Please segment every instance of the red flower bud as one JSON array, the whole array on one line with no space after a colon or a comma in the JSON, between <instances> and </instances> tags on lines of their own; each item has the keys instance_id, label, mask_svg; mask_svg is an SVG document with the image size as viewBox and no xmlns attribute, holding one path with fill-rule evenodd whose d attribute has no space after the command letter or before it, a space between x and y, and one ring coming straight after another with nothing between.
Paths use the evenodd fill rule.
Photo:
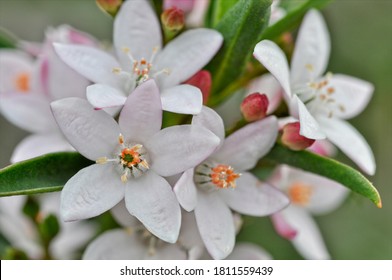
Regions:
<instances>
[{"instance_id":1,"label":"red flower bud","mask_svg":"<svg viewBox=\"0 0 392 280\"><path fill-rule=\"evenodd\" d=\"M205 70L201 70L185 82L185 84L193 85L193 86L197 87L201 90L203 98L203 104L206 104L208 100L210 92L212 81L210 72Z\"/></svg>"},{"instance_id":2,"label":"red flower bud","mask_svg":"<svg viewBox=\"0 0 392 280\"><path fill-rule=\"evenodd\" d=\"M244 99L241 104L240 108L244 118L246 121L251 122L262 119L266 116L267 108L268 110L269 102L268 97L264 94L257 93L253 93L244 98Z\"/></svg>"},{"instance_id":3,"label":"red flower bud","mask_svg":"<svg viewBox=\"0 0 392 280\"><path fill-rule=\"evenodd\" d=\"M176 7L172 7L164 11L161 16L161 21L165 30L173 32L177 32L181 30L184 27L185 23L184 11Z\"/></svg>"},{"instance_id":4,"label":"red flower bud","mask_svg":"<svg viewBox=\"0 0 392 280\"><path fill-rule=\"evenodd\" d=\"M104 11L108 13L114 17L122 4L123 0L96 0L97 5Z\"/></svg>"},{"instance_id":5,"label":"red flower bud","mask_svg":"<svg viewBox=\"0 0 392 280\"><path fill-rule=\"evenodd\" d=\"M283 133L281 139L282 143L289 148L296 151L303 150L311 146L315 141L314 139L310 139L300 135L300 122L292 122L294 123L289 123L284 126L283 129Z\"/></svg>"}]
</instances>

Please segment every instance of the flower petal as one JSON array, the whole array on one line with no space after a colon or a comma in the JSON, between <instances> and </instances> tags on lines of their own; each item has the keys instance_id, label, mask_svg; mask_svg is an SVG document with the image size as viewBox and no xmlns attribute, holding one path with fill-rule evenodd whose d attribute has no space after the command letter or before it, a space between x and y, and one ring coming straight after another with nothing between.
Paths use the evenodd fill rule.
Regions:
<instances>
[{"instance_id":1,"label":"flower petal","mask_svg":"<svg viewBox=\"0 0 392 280\"><path fill-rule=\"evenodd\" d=\"M223 199L231 209L242 214L256 216L267 216L281 210L290 204L289 198L276 188L260 181L254 176L251 173L245 172L236 180L237 186L233 189L225 189L219 190Z\"/></svg>"},{"instance_id":2,"label":"flower petal","mask_svg":"<svg viewBox=\"0 0 392 280\"><path fill-rule=\"evenodd\" d=\"M189 212L194 210L197 204L197 192L195 184L193 178L194 173L194 169L192 168L185 171L175 185L173 189L176 195L177 199L180 204L185 210Z\"/></svg>"},{"instance_id":3,"label":"flower petal","mask_svg":"<svg viewBox=\"0 0 392 280\"><path fill-rule=\"evenodd\" d=\"M107 156L111 156L113 151L118 144L118 139L120 132L118 125L112 117L105 112L96 110L85 100L77 98L68 98L60 100L51 103L53 114L60 128L65 136L72 145L78 151L84 156L91 160L96 160L100 157Z\"/></svg>"},{"instance_id":4,"label":"flower petal","mask_svg":"<svg viewBox=\"0 0 392 280\"><path fill-rule=\"evenodd\" d=\"M294 98L297 104L298 113L300 122L300 135L304 136L310 139L325 139L325 136L326 137L324 132L321 128L319 124L315 119L310 113L302 101L295 95Z\"/></svg>"},{"instance_id":5,"label":"flower petal","mask_svg":"<svg viewBox=\"0 0 392 280\"><path fill-rule=\"evenodd\" d=\"M227 138L222 146L218 151L214 153L213 158L216 159L219 163L231 165L237 172L251 169L255 166L258 160L266 154L267 154L274 144L278 133L278 123L275 116L271 116L262 120L251 123L232 134Z\"/></svg>"},{"instance_id":6,"label":"flower petal","mask_svg":"<svg viewBox=\"0 0 392 280\"><path fill-rule=\"evenodd\" d=\"M240 105L243 100L245 97L245 92L242 90L238 90L221 103L220 105L215 108L214 108L218 114L222 117L224 124L225 129L230 129L234 127L243 117L240 109Z\"/></svg>"},{"instance_id":7,"label":"flower petal","mask_svg":"<svg viewBox=\"0 0 392 280\"><path fill-rule=\"evenodd\" d=\"M180 235L178 240L178 244L179 244L188 250L188 258L193 260L194 259L199 259L205 251L204 244L199 233L194 213L191 213L183 211L182 214L182 222Z\"/></svg>"},{"instance_id":8,"label":"flower petal","mask_svg":"<svg viewBox=\"0 0 392 280\"><path fill-rule=\"evenodd\" d=\"M155 134L160 131L162 123L162 107L158 88L154 80L149 80L136 88L130 96L128 97L120 114L119 123L121 130L125 137L134 141L140 141L143 143L151 138Z\"/></svg>"},{"instance_id":9,"label":"flower petal","mask_svg":"<svg viewBox=\"0 0 392 280\"><path fill-rule=\"evenodd\" d=\"M171 87L163 90L161 93L162 109L166 111L183 114L191 114L195 115L200 113L202 106L202 94L200 90L196 87L189 85L179 85L177 86Z\"/></svg>"},{"instance_id":10,"label":"flower petal","mask_svg":"<svg viewBox=\"0 0 392 280\"><path fill-rule=\"evenodd\" d=\"M127 69L131 69L132 62L123 49L128 48L134 59L139 60L142 58L149 60L154 48L160 48L162 45L161 30L159 22L153 9L148 1L142 0L144 1L128 1L123 3L114 21L113 40L116 51L122 66Z\"/></svg>"},{"instance_id":11,"label":"flower petal","mask_svg":"<svg viewBox=\"0 0 392 280\"><path fill-rule=\"evenodd\" d=\"M225 138L225 133L223 121L221 117L212 109L206 106L203 106L201 112L197 115L192 118L192 124L195 125L199 125L204 127L212 132L217 136L218 136L221 141L222 144Z\"/></svg>"},{"instance_id":12,"label":"flower petal","mask_svg":"<svg viewBox=\"0 0 392 280\"><path fill-rule=\"evenodd\" d=\"M275 214L271 215L271 220L275 230L280 236L286 239L291 240L297 235L297 231L291 227L291 225L285 220L284 216L280 213L273 213Z\"/></svg>"},{"instance_id":13,"label":"flower petal","mask_svg":"<svg viewBox=\"0 0 392 280\"><path fill-rule=\"evenodd\" d=\"M119 67L119 64L114 57L107 53L98 49L80 45L70 45L57 43L53 43L56 52L59 56L66 64L89 80L96 83L102 83L114 86L120 88L122 82L119 76L113 73L113 69Z\"/></svg>"},{"instance_id":14,"label":"flower petal","mask_svg":"<svg viewBox=\"0 0 392 280\"><path fill-rule=\"evenodd\" d=\"M279 82L283 88L287 98L291 98L292 96L290 85L290 77L288 63L284 53L274 42L267 40L263 40L256 45L253 55L259 62L263 64Z\"/></svg>"},{"instance_id":15,"label":"flower petal","mask_svg":"<svg viewBox=\"0 0 392 280\"><path fill-rule=\"evenodd\" d=\"M240 243L235 246L233 252L225 259L228 260L270 260L273 258L270 254L260 247L254 244L250 243Z\"/></svg>"},{"instance_id":16,"label":"flower petal","mask_svg":"<svg viewBox=\"0 0 392 280\"><path fill-rule=\"evenodd\" d=\"M102 84L95 84L87 87L86 92L86 96L88 101L93 105L95 109L100 109L114 107L119 106L123 106L127 98L124 96L123 92L115 88L108 85Z\"/></svg>"},{"instance_id":17,"label":"flower petal","mask_svg":"<svg viewBox=\"0 0 392 280\"><path fill-rule=\"evenodd\" d=\"M71 221L91 218L99 215L115 206L124 196L124 185L120 178L120 174L115 170L115 166L112 163L102 164L103 165L94 164L81 170L72 177L65 185L61 194L61 215L64 221Z\"/></svg>"},{"instance_id":18,"label":"flower petal","mask_svg":"<svg viewBox=\"0 0 392 280\"><path fill-rule=\"evenodd\" d=\"M55 133L45 134L36 134L29 136L24 139L18 144L14 150L10 161L13 163L18 162L29 159L46 154L55 152L64 151L74 151L74 149L59 131Z\"/></svg>"},{"instance_id":19,"label":"flower petal","mask_svg":"<svg viewBox=\"0 0 392 280\"><path fill-rule=\"evenodd\" d=\"M160 89L168 88L179 84L187 80L208 63L219 49L223 41L223 36L215 30L200 28L187 31L178 36L172 41L158 54L154 65L155 69L160 70L165 68L169 69L170 73L168 76L161 75L157 78Z\"/></svg>"},{"instance_id":20,"label":"flower petal","mask_svg":"<svg viewBox=\"0 0 392 280\"><path fill-rule=\"evenodd\" d=\"M198 203L195 209L195 215L198 228L203 241L210 255L215 259L224 259L232 252L235 241L235 230L233 216L226 204L220 199L216 192L208 193L201 191L198 193L199 197Z\"/></svg>"},{"instance_id":21,"label":"flower petal","mask_svg":"<svg viewBox=\"0 0 392 280\"><path fill-rule=\"evenodd\" d=\"M353 77L341 74L334 74L330 80L329 86L336 90L332 96L336 103L342 106L340 110L333 110L334 117L348 119L354 117L364 110L368 103L372 95L374 90L374 86L370 83L366 81Z\"/></svg>"},{"instance_id":22,"label":"flower petal","mask_svg":"<svg viewBox=\"0 0 392 280\"><path fill-rule=\"evenodd\" d=\"M311 216L304 209L294 206L290 206L281 212L285 219L297 232L297 234L291 241L294 246L301 255L306 259L330 259L330 256L325 245L319 229L317 225Z\"/></svg>"},{"instance_id":23,"label":"flower petal","mask_svg":"<svg viewBox=\"0 0 392 280\"><path fill-rule=\"evenodd\" d=\"M136 179L128 180L125 192L125 199L126 207L130 213L140 220L147 229L159 238L170 243L174 243L177 241L180 229L181 221L181 212L180 207L169 183L163 178L150 170L142 176Z\"/></svg>"},{"instance_id":24,"label":"flower petal","mask_svg":"<svg viewBox=\"0 0 392 280\"><path fill-rule=\"evenodd\" d=\"M370 147L363 136L352 126L348 122L341 120L333 118L324 118L320 117L318 120L323 130L326 134L328 139L333 143L343 152L359 166L363 171L370 175L374 175L376 167L376 165L373 153Z\"/></svg>"},{"instance_id":25,"label":"flower petal","mask_svg":"<svg viewBox=\"0 0 392 280\"><path fill-rule=\"evenodd\" d=\"M152 137L149 141L144 143L148 151L152 161L151 168L159 174L163 176L170 176L194 167L211 155L219 144L219 138L208 130L200 126L192 125L182 125L180 126L174 126L163 129Z\"/></svg>"},{"instance_id":26,"label":"flower petal","mask_svg":"<svg viewBox=\"0 0 392 280\"><path fill-rule=\"evenodd\" d=\"M141 225L141 223L135 217L131 215L127 209L125 204L125 200L121 200L116 206L111 209L111 214L118 224L125 228L128 227L136 227Z\"/></svg>"},{"instance_id":27,"label":"flower petal","mask_svg":"<svg viewBox=\"0 0 392 280\"><path fill-rule=\"evenodd\" d=\"M330 40L328 30L321 14L316 10L310 10L305 16L299 31L291 63L291 85L299 85L304 84L310 81L311 77L316 78L321 76L325 72L328 62L330 51Z\"/></svg>"}]
</instances>

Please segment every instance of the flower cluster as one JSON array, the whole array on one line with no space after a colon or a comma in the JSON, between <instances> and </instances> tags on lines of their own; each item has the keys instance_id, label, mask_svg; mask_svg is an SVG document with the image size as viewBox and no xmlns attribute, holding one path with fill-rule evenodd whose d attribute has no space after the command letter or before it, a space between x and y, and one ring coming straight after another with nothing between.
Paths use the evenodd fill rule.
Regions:
<instances>
[{"instance_id":1,"label":"flower cluster","mask_svg":"<svg viewBox=\"0 0 392 280\"><path fill-rule=\"evenodd\" d=\"M332 156L335 144L369 175L375 172L374 156L364 138L345 120L359 114L369 102L374 88L370 83L341 74L325 73L330 49L329 35L321 14L313 9L306 14L299 31L289 70L285 52L273 41L263 40L254 45L253 58L248 64L257 69L265 68L264 74L253 80L244 74L245 87L229 93L233 96L217 107L207 106L217 93L213 91L214 77L207 66L229 42L217 29L190 26L200 25L200 21L187 22L207 7L205 1L164 1L161 22L148 0L128 0L123 2L97 1L106 10L115 15L113 27L113 49L105 48L92 36L65 25L47 31L43 44L19 42L16 49L0 50L0 111L10 122L32 133L16 147L10 162L15 163L51 153L69 151L77 152L92 162L67 180L59 196L50 197L57 206L47 211L43 209L49 197L40 197L41 209L30 215L33 219L27 220L21 209L30 209L31 198L2 198L0 202L0 231L11 244L32 258L73 258L77 250L84 245L83 259L271 259L271 255L255 244L234 242L243 225L242 216L270 217L277 234L291 241L301 255L309 259L331 258L320 232L310 214L323 214L337 208L347 196L348 190L338 182L291 166L263 160L275 145L298 151L304 150L325 156ZM103 215L112 216L114 225L87 245L96 230L98 221L82 221ZM50 224L47 213L54 213L61 221L60 232L37 233L34 228ZM287 13L275 1L269 24L273 24ZM53 251L47 250L55 235L68 237L67 241L52 242ZM283 102L288 106L286 112L272 115ZM46 256L42 252L42 246L46 247ZM268 176L260 176L264 169Z\"/></svg>"}]
</instances>

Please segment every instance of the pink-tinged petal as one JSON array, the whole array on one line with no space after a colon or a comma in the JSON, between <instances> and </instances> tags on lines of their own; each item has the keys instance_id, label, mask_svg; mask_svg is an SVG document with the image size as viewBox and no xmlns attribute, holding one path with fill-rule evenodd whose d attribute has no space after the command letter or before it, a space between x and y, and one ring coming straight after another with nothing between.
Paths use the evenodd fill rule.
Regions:
<instances>
[{"instance_id":1,"label":"pink-tinged petal","mask_svg":"<svg viewBox=\"0 0 392 280\"><path fill-rule=\"evenodd\" d=\"M217 136L218 136L222 143L224 143L223 142L225 138L225 133L223 121L221 117L212 109L206 106L203 106L201 113L193 117L192 122L193 125L199 125L204 127L212 132Z\"/></svg>"},{"instance_id":2,"label":"pink-tinged petal","mask_svg":"<svg viewBox=\"0 0 392 280\"><path fill-rule=\"evenodd\" d=\"M30 132L37 133L42 133L57 130L57 126L52 116L48 101L41 96L19 93L5 93L0 95L0 110L6 119L15 125Z\"/></svg>"},{"instance_id":3,"label":"pink-tinged petal","mask_svg":"<svg viewBox=\"0 0 392 280\"><path fill-rule=\"evenodd\" d=\"M310 113L302 101L296 96L294 96L294 100L296 101L297 105L300 123L300 134L310 139L325 139L326 136L324 132L321 128L319 124L315 119Z\"/></svg>"},{"instance_id":4,"label":"pink-tinged petal","mask_svg":"<svg viewBox=\"0 0 392 280\"><path fill-rule=\"evenodd\" d=\"M205 15L208 9L209 4L210 0L198 0L194 2L194 5L192 11L187 15L186 20L186 24L193 27L198 27L203 26L204 20Z\"/></svg>"},{"instance_id":5,"label":"pink-tinged petal","mask_svg":"<svg viewBox=\"0 0 392 280\"><path fill-rule=\"evenodd\" d=\"M304 84L310 81L310 77L316 78L321 76L325 72L328 62L330 51L330 40L328 31L324 20L319 12L315 10L310 10L305 16L299 31L291 64L291 85L299 85Z\"/></svg>"},{"instance_id":6,"label":"pink-tinged petal","mask_svg":"<svg viewBox=\"0 0 392 280\"><path fill-rule=\"evenodd\" d=\"M168 88L179 84L187 80L202 68L209 62L219 49L223 41L222 35L216 31L211 29L205 29L201 28L187 31L178 36L165 47L157 56L156 61L154 64L155 69L160 70L166 68L170 71L169 75L161 75L157 78L159 82L158 83L161 89Z\"/></svg>"},{"instance_id":7,"label":"pink-tinged petal","mask_svg":"<svg viewBox=\"0 0 392 280\"><path fill-rule=\"evenodd\" d=\"M291 240L293 245L300 254L306 259L330 259L330 256L326 247L319 229L317 225L309 213L305 210L301 208L293 206L291 206L281 212L284 218L290 225L293 228L297 231L297 235Z\"/></svg>"},{"instance_id":8,"label":"pink-tinged petal","mask_svg":"<svg viewBox=\"0 0 392 280\"><path fill-rule=\"evenodd\" d=\"M260 158L267 154L274 144L278 133L278 123L275 116L271 116L262 120L255 122L249 124L232 134L226 139L221 147L213 156L213 157L217 162L230 165L238 172L250 169L254 167Z\"/></svg>"},{"instance_id":9,"label":"pink-tinged petal","mask_svg":"<svg viewBox=\"0 0 392 280\"><path fill-rule=\"evenodd\" d=\"M161 94L162 108L163 110L182 114L193 114L191 115L199 114L201 110L203 101L201 91L196 87L189 85L179 85L162 90Z\"/></svg>"},{"instance_id":10,"label":"pink-tinged petal","mask_svg":"<svg viewBox=\"0 0 392 280\"><path fill-rule=\"evenodd\" d=\"M317 140L312 146L307 149L308 150L314 153L324 156L331 157L335 156L337 152L337 148L330 142L327 140Z\"/></svg>"},{"instance_id":11,"label":"pink-tinged petal","mask_svg":"<svg viewBox=\"0 0 392 280\"><path fill-rule=\"evenodd\" d=\"M285 207L289 205L290 202L288 197L276 188L266 183L261 182L254 176L251 173L245 172L236 181L236 188L232 189L223 189L218 191L222 194L222 198L232 210L242 214L256 216L265 216L270 215L281 210Z\"/></svg>"},{"instance_id":12,"label":"pink-tinged petal","mask_svg":"<svg viewBox=\"0 0 392 280\"><path fill-rule=\"evenodd\" d=\"M176 195L177 199L180 204L185 210L189 212L194 210L197 204L197 191L196 186L193 179L194 171L195 170L192 168L185 171L175 185L173 189Z\"/></svg>"},{"instance_id":13,"label":"pink-tinged petal","mask_svg":"<svg viewBox=\"0 0 392 280\"><path fill-rule=\"evenodd\" d=\"M176 7L182 10L187 13L191 11L196 1L194 0L164 0L163 7L164 9L168 9L174 7Z\"/></svg>"},{"instance_id":14,"label":"pink-tinged petal","mask_svg":"<svg viewBox=\"0 0 392 280\"><path fill-rule=\"evenodd\" d=\"M335 101L336 104L338 104L339 108L333 112L334 116L338 118L348 119L354 117L363 111L369 102L374 90L374 86L370 83L366 81L353 77L341 74L334 74L330 80L329 86L335 90L333 95L331 96Z\"/></svg>"},{"instance_id":15,"label":"pink-tinged petal","mask_svg":"<svg viewBox=\"0 0 392 280\"><path fill-rule=\"evenodd\" d=\"M170 243L174 243L177 241L180 229L181 221L181 210L175 195L169 183L163 178L150 170L142 176L136 179L129 180L126 185L125 192L125 199L126 207L130 213L140 220L147 229L159 238Z\"/></svg>"},{"instance_id":16,"label":"pink-tinged petal","mask_svg":"<svg viewBox=\"0 0 392 280\"><path fill-rule=\"evenodd\" d=\"M203 99L203 104L207 104L210 94L212 83L212 78L210 72L206 70L202 70L197 72L197 73L183 83L188 84L194 86L200 89Z\"/></svg>"},{"instance_id":17,"label":"pink-tinged petal","mask_svg":"<svg viewBox=\"0 0 392 280\"><path fill-rule=\"evenodd\" d=\"M57 43L53 43L56 52L65 63L77 72L89 80L95 83L102 83L111 85L119 88L122 83L121 78L113 72L113 68L118 68L119 64L113 56L99 49L80 45L70 45Z\"/></svg>"},{"instance_id":18,"label":"pink-tinged petal","mask_svg":"<svg viewBox=\"0 0 392 280\"><path fill-rule=\"evenodd\" d=\"M264 65L279 82L284 90L287 98L291 98L292 95L290 85L290 80L289 69L286 57L284 53L274 42L267 40L263 40L257 44L255 48L253 53L254 57Z\"/></svg>"},{"instance_id":19,"label":"pink-tinged petal","mask_svg":"<svg viewBox=\"0 0 392 280\"><path fill-rule=\"evenodd\" d=\"M135 217L131 215L127 209L125 204L125 200L121 200L116 206L111 209L111 214L118 224L125 228L128 227L137 227L141 225L141 223Z\"/></svg>"},{"instance_id":20,"label":"pink-tinged petal","mask_svg":"<svg viewBox=\"0 0 392 280\"><path fill-rule=\"evenodd\" d=\"M142 259L147 248L137 237L136 234L131 231L126 230L122 229L115 229L113 230L107 231L98 237L89 244L84 253L82 259L87 260L138 260Z\"/></svg>"},{"instance_id":21,"label":"pink-tinged petal","mask_svg":"<svg viewBox=\"0 0 392 280\"><path fill-rule=\"evenodd\" d=\"M293 228L291 226L285 219L285 217L280 213L276 213L272 215L271 214L271 219L276 232L282 237L286 239L291 240L297 235L297 231Z\"/></svg>"},{"instance_id":22,"label":"pink-tinged petal","mask_svg":"<svg viewBox=\"0 0 392 280\"><path fill-rule=\"evenodd\" d=\"M87 87L86 91L86 95L87 99L94 107L94 108L99 109L115 107L124 105L127 98L125 97L123 92L115 88L108 85L102 84L95 84Z\"/></svg>"},{"instance_id":23,"label":"pink-tinged petal","mask_svg":"<svg viewBox=\"0 0 392 280\"><path fill-rule=\"evenodd\" d=\"M163 176L170 176L194 167L211 155L219 144L220 140L217 136L208 130L200 126L192 125L182 125L180 126L174 126L163 129L146 142L144 143L151 159L151 169L155 170L157 173Z\"/></svg>"},{"instance_id":24,"label":"pink-tinged petal","mask_svg":"<svg viewBox=\"0 0 392 280\"><path fill-rule=\"evenodd\" d=\"M51 105L53 114L61 130L67 139L76 150L89 159L94 161L101 157L107 156L111 157L114 150L118 143L118 139L120 132L118 125L112 117L105 112L96 110L85 100L77 98L68 98L52 102Z\"/></svg>"},{"instance_id":25,"label":"pink-tinged petal","mask_svg":"<svg viewBox=\"0 0 392 280\"><path fill-rule=\"evenodd\" d=\"M235 230L233 216L226 204L222 201L216 192L208 193L201 191L200 190L198 203L195 209L195 215L199 231L203 241L210 255L215 259L224 259L231 253L234 247L235 239Z\"/></svg>"},{"instance_id":26,"label":"pink-tinged petal","mask_svg":"<svg viewBox=\"0 0 392 280\"><path fill-rule=\"evenodd\" d=\"M158 88L154 80L149 80L136 88L129 97L128 97L120 114L119 123L120 128L126 139L130 139L133 141L139 141L143 143L151 138L155 134L160 131L162 123L162 106Z\"/></svg>"},{"instance_id":27,"label":"pink-tinged petal","mask_svg":"<svg viewBox=\"0 0 392 280\"><path fill-rule=\"evenodd\" d=\"M276 110L280 103L282 98L282 88L279 83L274 77L273 75L269 74L265 74L252 80L247 88L247 95L257 92L267 95L269 102L269 106L266 114L270 114Z\"/></svg>"},{"instance_id":28,"label":"pink-tinged petal","mask_svg":"<svg viewBox=\"0 0 392 280\"><path fill-rule=\"evenodd\" d=\"M123 67L127 69L131 69L132 62L128 56L124 51L124 48L128 48L134 59L139 60L142 58L149 60L152 54L154 48L161 48L162 44L161 31L160 25L153 9L148 1L142 0L144 1L130 1L124 2L115 18L114 23L113 39L117 54Z\"/></svg>"},{"instance_id":29,"label":"pink-tinged petal","mask_svg":"<svg viewBox=\"0 0 392 280\"><path fill-rule=\"evenodd\" d=\"M228 260L270 260L273 258L270 254L260 247L254 244L248 243L240 243L235 246L233 252L225 259Z\"/></svg>"},{"instance_id":30,"label":"pink-tinged petal","mask_svg":"<svg viewBox=\"0 0 392 280\"><path fill-rule=\"evenodd\" d=\"M326 134L328 139L334 144L351 159L365 172L370 175L375 175L376 165L373 153L369 145L363 136L351 125L345 121L333 118L323 118L319 117L318 120L323 130Z\"/></svg>"},{"instance_id":31,"label":"pink-tinged petal","mask_svg":"<svg viewBox=\"0 0 392 280\"><path fill-rule=\"evenodd\" d=\"M72 177L65 185L61 194L61 215L64 221L72 221L91 218L99 215L112 208L124 197L125 187L124 183L120 179L121 175L115 170L115 166L110 163L106 164L94 164L81 170Z\"/></svg>"},{"instance_id":32,"label":"pink-tinged petal","mask_svg":"<svg viewBox=\"0 0 392 280\"><path fill-rule=\"evenodd\" d=\"M63 151L74 151L74 149L68 142L60 132L60 131L48 134L36 134L29 136L24 139L18 144L14 150L10 161L13 163L18 162L36 157L46 154L51 153Z\"/></svg>"}]
</instances>

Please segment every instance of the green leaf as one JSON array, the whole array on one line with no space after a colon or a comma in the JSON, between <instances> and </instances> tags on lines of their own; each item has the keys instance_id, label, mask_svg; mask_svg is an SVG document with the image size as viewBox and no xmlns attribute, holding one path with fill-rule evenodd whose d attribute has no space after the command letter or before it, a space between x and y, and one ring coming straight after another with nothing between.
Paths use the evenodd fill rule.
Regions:
<instances>
[{"instance_id":1,"label":"green leaf","mask_svg":"<svg viewBox=\"0 0 392 280\"><path fill-rule=\"evenodd\" d=\"M356 170L335 160L328 158L306 151L293 151L277 143L270 152L262 160L272 161L272 163L285 164L305 170L331 179L340 183L355 192L362 195L367 198L368 198L377 205L377 207L381 208L382 204L380 196L377 190L368 179Z\"/></svg>"},{"instance_id":2,"label":"green leaf","mask_svg":"<svg viewBox=\"0 0 392 280\"><path fill-rule=\"evenodd\" d=\"M288 12L285 17L266 29L259 39L260 40L268 39L273 40L285 32L289 31L296 26L307 11L313 8L319 9L323 7L333 0L308 0L306 1L297 1L294 3L300 3L293 7L290 5L291 9ZM295 1L290 1L291 4Z\"/></svg>"},{"instance_id":3,"label":"green leaf","mask_svg":"<svg viewBox=\"0 0 392 280\"><path fill-rule=\"evenodd\" d=\"M45 244L49 244L56 236L59 232L60 230L60 226L58 220L56 216L52 214L49 214L43 221L38 224L38 228L40 235L42 239Z\"/></svg>"},{"instance_id":4,"label":"green leaf","mask_svg":"<svg viewBox=\"0 0 392 280\"><path fill-rule=\"evenodd\" d=\"M220 92L239 77L243 72L257 42L268 23L271 0L239 0L223 17L215 28L224 36L224 42L220 51L210 63L207 68L212 73L212 92L210 100L212 106L220 99Z\"/></svg>"},{"instance_id":5,"label":"green leaf","mask_svg":"<svg viewBox=\"0 0 392 280\"><path fill-rule=\"evenodd\" d=\"M17 40L17 39L15 36L5 29L0 27L0 48L16 48Z\"/></svg>"},{"instance_id":6,"label":"green leaf","mask_svg":"<svg viewBox=\"0 0 392 280\"><path fill-rule=\"evenodd\" d=\"M0 170L0 196L20 195L42 193L47 192L60 191L65 183L76 173L81 169L93 163L76 152L61 152L41 156L39 157L14 164Z\"/></svg>"},{"instance_id":7,"label":"green leaf","mask_svg":"<svg viewBox=\"0 0 392 280\"><path fill-rule=\"evenodd\" d=\"M206 22L206 26L211 28L215 28L216 26L229 9L239 1L237 0L213 0L215 1L210 1L209 7L207 13Z\"/></svg>"}]
</instances>

